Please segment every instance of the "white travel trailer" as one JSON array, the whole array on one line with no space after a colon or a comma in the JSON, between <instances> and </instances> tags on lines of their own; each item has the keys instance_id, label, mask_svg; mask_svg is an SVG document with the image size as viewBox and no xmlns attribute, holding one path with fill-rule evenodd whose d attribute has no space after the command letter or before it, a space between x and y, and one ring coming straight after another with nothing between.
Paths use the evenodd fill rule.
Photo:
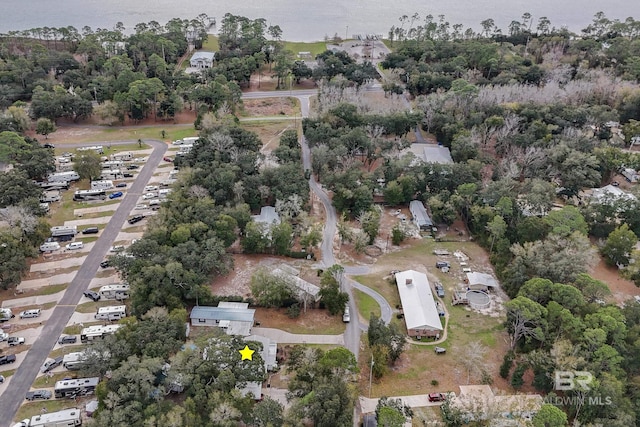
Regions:
<instances>
[{"instance_id":1,"label":"white travel trailer","mask_svg":"<svg viewBox=\"0 0 640 427\"><path fill-rule=\"evenodd\" d=\"M92 181L91 184L91 189L94 190L107 190L112 189L114 188L114 184L112 180L100 180L96 181Z\"/></svg>"},{"instance_id":2,"label":"white travel trailer","mask_svg":"<svg viewBox=\"0 0 640 427\"><path fill-rule=\"evenodd\" d=\"M111 170L103 170L100 177L101 180L113 180L122 179L124 176L122 172L118 169L113 169Z\"/></svg>"},{"instance_id":3,"label":"white travel trailer","mask_svg":"<svg viewBox=\"0 0 640 427\"><path fill-rule=\"evenodd\" d=\"M81 412L78 408L74 408L72 409L67 409L60 411L49 413L40 414L32 417L28 425L30 427L49 427L53 426L58 427L73 427L82 425Z\"/></svg>"},{"instance_id":4,"label":"white travel trailer","mask_svg":"<svg viewBox=\"0 0 640 427\"><path fill-rule=\"evenodd\" d=\"M103 146L99 145L100 146L89 146L78 148L77 151L94 151L99 154L104 154L104 151Z\"/></svg>"},{"instance_id":5,"label":"white travel trailer","mask_svg":"<svg viewBox=\"0 0 640 427\"><path fill-rule=\"evenodd\" d=\"M60 192L57 190L50 190L48 191L44 191L40 199L40 202L47 202L45 203L55 202L59 201L61 199Z\"/></svg>"},{"instance_id":6,"label":"white travel trailer","mask_svg":"<svg viewBox=\"0 0 640 427\"><path fill-rule=\"evenodd\" d=\"M132 152L123 152L119 153L115 153L110 156L111 161L126 161L131 160L135 157L134 156Z\"/></svg>"},{"instance_id":7,"label":"white travel trailer","mask_svg":"<svg viewBox=\"0 0 640 427\"><path fill-rule=\"evenodd\" d=\"M71 171L67 172L62 172L51 174L48 177L48 181L51 182L63 182L76 181L80 179L80 177L78 173L74 171Z\"/></svg>"},{"instance_id":8,"label":"white travel trailer","mask_svg":"<svg viewBox=\"0 0 640 427\"><path fill-rule=\"evenodd\" d=\"M105 285L100 288L99 293L102 298L107 299L111 299L122 300L128 298L130 288L128 284L115 283L113 284Z\"/></svg>"},{"instance_id":9,"label":"white travel trailer","mask_svg":"<svg viewBox=\"0 0 640 427\"><path fill-rule=\"evenodd\" d=\"M62 364L65 369L70 370L74 370L81 369L85 362L84 353L82 352L74 352L64 355Z\"/></svg>"},{"instance_id":10,"label":"white travel trailer","mask_svg":"<svg viewBox=\"0 0 640 427\"><path fill-rule=\"evenodd\" d=\"M124 166L124 162L119 160L111 160L103 162L101 164L102 169L120 169Z\"/></svg>"},{"instance_id":11,"label":"white travel trailer","mask_svg":"<svg viewBox=\"0 0 640 427\"><path fill-rule=\"evenodd\" d=\"M82 343L87 343L93 341L97 339L101 339L108 335L114 334L122 325L116 324L112 325L101 326L99 325L95 326L91 326L83 329L80 336Z\"/></svg>"},{"instance_id":12,"label":"white travel trailer","mask_svg":"<svg viewBox=\"0 0 640 427\"><path fill-rule=\"evenodd\" d=\"M69 235L73 235L77 234L77 226L55 226L50 228L51 235L54 237L64 236Z\"/></svg>"},{"instance_id":13,"label":"white travel trailer","mask_svg":"<svg viewBox=\"0 0 640 427\"><path fill-rule=\"evenodd\" d=\"M126 305L120 305L118 306L112 306L100 307L94 317L98 320L107 320L111 321L115 320L119 320L126 317Z\"/></svg>"}]
</instances>

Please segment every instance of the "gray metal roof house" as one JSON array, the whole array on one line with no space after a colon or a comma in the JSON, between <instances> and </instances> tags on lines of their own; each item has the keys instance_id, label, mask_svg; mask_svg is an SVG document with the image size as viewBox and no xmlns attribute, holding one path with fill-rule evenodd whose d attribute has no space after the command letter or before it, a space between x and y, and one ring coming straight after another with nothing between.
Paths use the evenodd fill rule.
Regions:
<instances>
[{"instance_id":1,"label":"gray metal roof house","mask_svg":"<svg viewBox=\"0 0 640 427\"><path fill-rule=\"evenodd\" d=\"M201 51L202 52L197 52L191 57L190 62L190 66L196 68L211 68L215 59L215 52L211 52Z\"/></svg>"},{"instance_id":2,"label":"gray metal roof house","mask_svg":"<svg viewBox=\"0 0 640 427\"><path fill-rule=\"evenodd\" d=\"M260 213L261 214L252 216L252 218L255 222L266 223L269 227L274 224L280 224L280 218L278 214L273 206L263 206Z\"/></svg>"},{"instance_id":3,"label":"gray metal roof house","mask_svg":"<svg viewBox=\"0 0 640 427\"><path fill-rule=\"evenodd\" d=\"M251 334L251 328L254 322L255 310L246 308L218 306L218 307L197 306L192 309L190 317L192 326L210 326L219 327L225 330L228 335L236 335L247 336Z\"/></svg>"},{"instance_id":4,"label":"gray metal roof house","mask_svg":"<svg viewBox=\"0 0 640 427\"><path fill-rule=\"evenodd\" d=\"M409 207L413 220L418 227L422 230L430 230L433 225L433 222L427 213L426 209L421 201L417 200L410 201Z\"/></svg>"}]
</instances>

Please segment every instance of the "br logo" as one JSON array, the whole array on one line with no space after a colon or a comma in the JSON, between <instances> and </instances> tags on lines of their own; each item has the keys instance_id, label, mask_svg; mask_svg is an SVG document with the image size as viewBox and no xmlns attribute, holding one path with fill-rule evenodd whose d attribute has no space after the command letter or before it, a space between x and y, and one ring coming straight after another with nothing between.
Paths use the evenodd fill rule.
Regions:
<instances>
[{"instance_id":1,"label":"br logo","mask_svg":"<svg viewBox=\"0 0 640 427\"><path fill-rule=\"evenodd\" d=\"M589 384L591 384L593 380L593 376L590 372L584 371L555 371L555 390L562 390L560 391L572 390L589 391L590 389Z\"/></svg>"}]
</instances>

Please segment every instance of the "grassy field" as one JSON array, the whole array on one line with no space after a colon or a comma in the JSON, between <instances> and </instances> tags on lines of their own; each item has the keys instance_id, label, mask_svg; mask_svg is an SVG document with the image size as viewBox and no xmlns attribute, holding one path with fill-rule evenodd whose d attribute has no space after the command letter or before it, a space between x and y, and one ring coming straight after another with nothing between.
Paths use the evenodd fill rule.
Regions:
<instances>
[{"instance_id":1,"label":"grassy field","mask_svg":"<svg viewBox=\"0 0 640 427\"><path fill-rule=\"evenodd\" d=\"M260 321L262 327L274 328L283 330L290 333L297 334L322 334L335 335L344 333L345 325L342 321L341 316L330 316L326 310L314 309L308 309L306 313L301 309L300 317L293 319L289 318L284 309L273 309L257 308L255 318Z\"/></svg>"},{"instance_id":2,"label":"grassy field","mask_svg":"<svg viewBox=\"0 0 640 427\"><path fill-rule=\"evenodd\" d=\"M368 321L370 318L371 312L378 317L382 316L381 315L381 310L379 305L373 298L366 294L354 288L353 294L356 301L359 313L362 318Z\"/></svg>"},{"instance_id":3,"label":"grassy field","mask_svg":"<svg viewBox=\"0 0 640 427\"><path fill-rule=\"evenodd\" d=\"M292 51L296 57L299 52L310 52L313 59L315 59L315 56L327 50L326 45L328 44L324 41L314 42L292 42L284 41L284 49Z\"/></svg>"},{"instance_id":4,"label":"grassy field","mask_svg":"<svg viewBox=\"0 0 640 427\"><path fill-rule=\"evenodd\" d=\"M10 376L14 375L17 369L10 369L12 370L0 371L0 375L2 375L6 378L10 377Z\"/></svg>"},{"instance_id":5,"label":"grassy field","mask_svg":"<svg viewBox=\"0 0 640 427\"><path fill-rule=\"evenodd\" d=\"M114 301L110 301L102 301L94 302L92 301L80 304L76 308L76 312L85 313L92 313L97 312L98 308L107 306L116 305L120 305L119 303L114 305Z\"/></svg>"},{"instance_id":6,"label":"grassy field","mask_svg":"<svg viewBox=\"0 0 640 427\"><path fill-rule=\"evenodd\" d=\"M34 296L51 295L57 293L66 289L69 284L56 284L54 285L48 285L44 287L38 289L33 292L28 292L21 296L24 297L25 295L30 296Z\"/></svg>"},{"instance_id":7,"label":"grassy field","mask_svg":"<svg viewBox=\"0 0 640 427\"><path fill-rule=\"evenodd\" d=\"M76 335L80 334L83 328L83 327L87 327L97 325L101 325L104 323L100 321L96 321L98 322L87 322L82 325L84 326L78 325L71 325L64 328L63 333L63 334L68 335Z\"/></svg>"},{"instance_id":8,"label":"grassy field","mask_svg":"<svg viewBox=\"0 0 640 427\"><path fill-rule=\"evenodd\" d=\"M263 143L264 148L270 151L278 147L281 134L286 130L291 129L295 129L293 121L253 121L251 122L246 122L242 123L242 127L247 130L256 133Z\"/></svg>"},{"instance_id":9,"label":"grassy field","mask_svg":"<svg viewBox=\"0 0 640 427\"><path fill-rule=\"evenodd\" d=\"M205 51L211 51L216 52L220 50L219 46L218 37L214 35L210 34L208 34L208 36L207 40L203 43L202 50Z\"/></svg>"}]
</instances>

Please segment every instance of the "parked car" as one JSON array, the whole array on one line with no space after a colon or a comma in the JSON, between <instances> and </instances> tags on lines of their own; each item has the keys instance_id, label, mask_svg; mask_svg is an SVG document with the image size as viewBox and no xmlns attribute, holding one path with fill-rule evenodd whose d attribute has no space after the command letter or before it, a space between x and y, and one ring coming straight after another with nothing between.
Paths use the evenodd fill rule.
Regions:
<instances>
[{"instance_id":1,"label":"parked car","mask_svg":"<svg viewBox=\"0 0 640 427\"><path fill-rule=\"evenodd\" d=\"M118 188L123 188L127 187L127 183L119 183L114 186Z\"/></svg>"},{"instance_id":2,"label":"parked car","mask_svg":"<svg viewBox=\"0 0 640 427\"><path fill-rule=\"evenodd\" d=\"M15 346L23 344L25 344L25 338L23 337L9 337L7 341L9 346Z\"/></svg>"},{"instance_id":3,"label":"parked car","mask_svg":"<svg viewBox=\"0 0 640 427\"><path fill-rule=\"evenodd\" d=\"M441 283L436 283L435 286L436 292L438 297L443 298L445 295L444 288Z\"/></svg>"},{"instance_id":4,"label":"parked car","mask_svg":"<svg viewBox=\"0 0 640 427\"><path fill-rule=\"evenodd\" d=\"M32 310L28 310L22 311L19 315L20 319L27 318L32 318L39 317L41 313L41 309L30 309Z\"/></svg>"},{"instance_id":5,"label":"parked car","mask_svg":"<svg viewBox=\"0 0 640 427\"><path fill-rule=\"evenodd\" d=\"M3 375L0 375L0 384L4 382L5 378Z\"/></svg>"},{"instance_id":6,"label":"parked car","mask_svg":"<svg viewBox=\"0 0 640 427\"><path fill-rule=\"evenodd\" d=\"M130 178L134 177L134 175L130 173L123 173L123 177L126 178Z\"/></svg>"},{"instance_id":7,"label":"parked car","mask_svg":"<svg viewBox=\"0 0 640 427\"><path fill-rule=\"evenodd\" d=\"M67 244L65 248L67 249L65 250L75 250L82 249L84 246L83 242L74 242Z\"/></svg>"},{"instance_id":8,"label":"parked car","mask_svg":"<svg viewBox=\"0 0 640 427\"><path fill-rule=\"evenodd\" d=\"M157 197L157 194L155 193L150 192L145 194L141 197L145 200L152 199Z\"/></svg>"},{"instance_id":9,"label":"parked car","mask_svg":"<svg viewBox=\"0 0 640 427\"><path fill-rule=\"evenodd\" d=\"M6 355L4 356L0 356L0 365L8 364L10 363L14 363L16 360L16 356L14 355Z\"/></svg>"},{"instance_id":10,"label":"parked car","mask_svg":"<svg viewBox=\"0 0 640 427\"><path fill-rule=\"evenodd\" d=\"M82 230L82 234L95 234L99 233L99 228L97 227L89 227Z\"/></svg>"},{"instance_id":11,"label":"parked car","mask_svg":"<svg viewBox=\"0 0 640 427\"><path fill-rule=\"evenodd\" d=\"M13 425L12 427L29 427L30 421L30 419L25 419Z\"/></svg>"},{"instance_id":12,"label":"parked car","mask_svg":"<svg viewBox=\"0 0 640 427\"><path fill-rule=\"evenodd\" d=\"M144 188L145 193L146 192L153 192L158 190L158 188L157 186L149 185Z\"/></svg>"},{"instance_id":13,"label":"parked car","mask_svg":"<svg viewBox=\"0 0 640 427\"><path fill-rule=\"evenodd\" d=\"M347 323L350 322L350 313L349 306L345 304L345 308L343 314L343 322Z\"/></svg>"},{"instance_id":14,"label":"parked car","mask_svg":"<svg viewBox=\"0 0 640 427\"><path fill-rule=\"evenodd\" d=\"M446 348L436 346L434 349L436 354L445 354L446 352Z\"/></svg>"},{"instance_id":15,"label":"parked car","mask_svg":"<svg viewBox=\"0 0 640 427\"><path fill-rule=\"evenodd\" d=\"M84 296L91 299L95 302L99 300L100 300L100 294L97 293L97 292L90 290L86 290L88 291L84 291L83 294Z\"/></svg>"},{"instance_id":16,"label":"parked car","mask_svg":"<svg viewBox=\"0 0 640 427\"><path fill-rule=\"evenodd\" d=\"M169 157L165 156L164 158L163 156L163 160L167 162L173 162L173 159Z\"/></svg>"},{"instance_id":17,"label":"parked car","mask_svg":"<svg viewBox=\"0 0 640 427\"><path fill-rule=\"evenodd\" d=\"M63 357L61 356L54 359L47 359L40 369L41 372L44 373L48 372L57 367L61 365L63 361Z\"/></svg>"},{"instance_id":18,"label":"parked car","mask_svg":"<svg viewBox=\"0 0 640 427\"><path fill-rule=\"evenodd\" d=\"M109 199L113 199L118 198L123 196L123 192L119 191L117 192L112 193L109 195Z\"/></svg>"},{"instance_id":19,"label":"parked car","mask_svg":"<svg viewBox=\"0 0 640 427\"><path fill-rule=\"evenodd\" d=\"M52 395L51 391L47 390L35 390L26 393L26 398L27 400L32 401L38 399L46 400L51 399Z\"/></svg>"},{"instance_id":20,"label":"parked car","mask_svg":"<svg viewBox=\"0 0 640 427\"><path fill-rule=\"evenodd\" d=\"M125 250L125 247L122 245L114 245L116 246L112 246L109 251L110 252L116 253L121 252Z\"/></svg>"},{"instance_id":21,"label":"parked car","mask_svg":"<svg viewBox=\"0 0 640 427\"><path fill-rule=\"evenodd\" d=\"M45 148L54 149L55 147L54 145L47 143L46 143L42 146Z\"/></svg>"},{"instance_id":22,"label":"parked car","mask_svg":"<svg viewBox=\"0 0 640 427\"><path fill-rule=\"evenodd\" d=\"M139 166L135 164L132 164L127 166L127 170L132 170L139 169Z\"/></svg>"},{"instance_id":23,"label":"parked car","mask_svg":"<svg viewBox=\"0 0 640 427\"><path fill-rule=\"evenodd\" d=\"M128 219L128 223L130 224L134 224L144 219L144 215L136 215Z\"/></svg>"},{"instance_id":24,"label":"parked car","mask_svg":"<svg viewBox=\"0 0 640 427\"><path fill-rule=\"evenodd\" d=\"M437 402L444 401L446 397L443 393L430 393L428 396L428 400L431 402Z\"/></svg>"},{"instance_id":25,"label":"parked car","mask_svg":"<svg viewBox=\"0 0 640 427\"><path fill-rule=\"evenodd\" d=\"M142 210L147 209L148 206L145 204L137 204L134 208L134 210Z\"/></svg>"},{"instance_id":26,"label":"parked car","mask_svg":"<svg viewBox=\"0 0 640 427\"><path fill-rule=\"evenodd\" d=\"M435 265L437 269L438 268L448 268L450 267L450 263L446 261L437 261Z\"/></svg>"},{"instance_id":27,"label":"parked car","mask_svg":"<svg viewBox=\"0 0 640 427\"><path fill-rule=\"evenodd\" d=\"M72 335L64 335L66 336L61 336L58 341L58 344L75 344L77 341L77 337Z\"/></svg>"},{"instance_id":28,"label":"parked car","mask_svg":"<svg viewBox=\"0 0 640 427\"><path fill-rule=\"evenodd\" d=\"M101 268L107 268L111 266L109 265L111 265L109 260L105 260L101 262L100 265Z\"/></svg>"},{"instance_id":29,"label":"parked car","mask_svg":"<svg viewBox=\"0 0 640 427\"><path fill-rule=\"evenodd\" d=\"M0 331L0 342L2 342L9 339L9 334L5 332Z\"/></svg>"}]
</instances>

